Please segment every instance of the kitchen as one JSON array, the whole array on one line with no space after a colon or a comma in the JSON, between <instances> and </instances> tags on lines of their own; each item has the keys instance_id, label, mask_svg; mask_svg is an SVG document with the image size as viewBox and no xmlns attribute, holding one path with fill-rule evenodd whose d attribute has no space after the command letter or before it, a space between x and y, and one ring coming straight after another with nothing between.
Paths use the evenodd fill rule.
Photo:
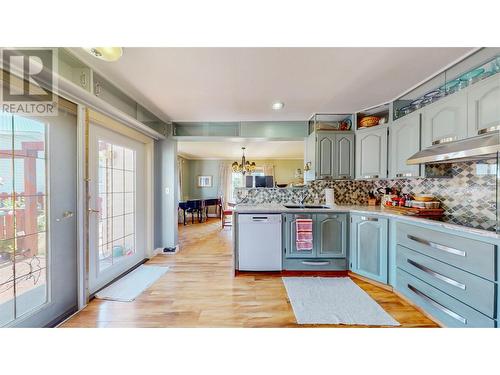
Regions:
<instances>
[{"instance_id":1,"label":"kitchen","mask_svg":"<svg viewBox=\"0 0 500 375\"><path fill-rule=\"evenodd\" d=\"M496 309L499 299L496 273L498 244L498 168L500 100L499 60L486 49L443 71L391 102L350 115L317 114L310 119L305 154L306 188L236 188L238 204L235 209L234 264L237 275L250 271L279 271L283 275L315 275L348 276L361 279L389 289L441 325L447 327L497 327ZM301 302L292 300L293 311ZM350 124L356 124L355 129L346 131Z\"/></svg>"}]
</instances>

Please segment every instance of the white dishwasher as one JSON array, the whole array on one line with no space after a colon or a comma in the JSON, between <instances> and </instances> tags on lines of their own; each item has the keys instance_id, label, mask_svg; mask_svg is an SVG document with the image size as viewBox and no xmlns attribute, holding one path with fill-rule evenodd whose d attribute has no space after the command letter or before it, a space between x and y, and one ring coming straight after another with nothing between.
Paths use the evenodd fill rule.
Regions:
<instances>
[{"instance_id":1,"label":"white dishwasher","mask_svg":"<svg viewBox=\"0 0 500 375\"><path fill-rule=\"evenodd\" d=\"M238 214L238 269L242 271L280 271L282 268L282 239L281 214Z\"/></svg>"}]
</instances>

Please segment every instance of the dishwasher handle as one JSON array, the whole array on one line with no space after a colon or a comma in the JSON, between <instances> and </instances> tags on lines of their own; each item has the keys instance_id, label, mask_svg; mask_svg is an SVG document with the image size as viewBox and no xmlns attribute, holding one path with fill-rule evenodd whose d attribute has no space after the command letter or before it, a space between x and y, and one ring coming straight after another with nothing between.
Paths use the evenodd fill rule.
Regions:
<instances>
[{"instance_id":1,"label":"dishwasher handle","mask_svg":"<svg viewBox=\"0 0 500 375\"><path fill-rule=\"evenodd\" d=\"M266 222L270 219L266 216L253 216L252 219L253 222Z\"/></svg>"}]
</instances>

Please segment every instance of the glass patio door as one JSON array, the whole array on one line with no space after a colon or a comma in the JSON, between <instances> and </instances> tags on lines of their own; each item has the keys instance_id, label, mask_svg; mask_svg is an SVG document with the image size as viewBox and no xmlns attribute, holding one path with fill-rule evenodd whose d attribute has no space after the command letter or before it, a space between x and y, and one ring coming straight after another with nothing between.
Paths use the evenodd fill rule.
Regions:
<instances>
[{"instance_id":1,"label":"glass patio door","mask_svg":"<svg viewBox=\"0 0 500 375\"><path fill-rule=\"evenodd\" d=\"M75 152L77 136L76 105L71 111L60 108L58 117L36 118L27 118L0 112L0 326L16 326L39 327L53 324L77 309L77 268L76 183L77 157Z\"/></svg>"},{"instance_id":2,"label":"glass patio door","mask_svg":"<svg viewBox=\"0 0 500 375\"><path fill-rule=\"evenodd\" d=\"M90 251L89 278L89 290L92 294L141 261L145 258L145 145L139 142L100 126L91 124L89 141L90 207L89 237Z\"/></svg>"}]
</instances>

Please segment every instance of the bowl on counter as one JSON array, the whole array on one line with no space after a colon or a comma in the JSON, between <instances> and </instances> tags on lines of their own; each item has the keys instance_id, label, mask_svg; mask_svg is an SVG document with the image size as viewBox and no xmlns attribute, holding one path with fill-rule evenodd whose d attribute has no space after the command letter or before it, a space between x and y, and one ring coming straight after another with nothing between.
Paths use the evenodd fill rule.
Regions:
<instances>
[{"instance_id":1,"label":"bowl on counter","mask_svg":"<svg viewBox=\"0 0 500 375\"><path fill-rule=\"evenodd\" d=\"M289 185L287 184L277 184L275 185L279 188L285 188Z\"/></svg>"},{"instance_id":2,"label":"bowl on counter","mask_svg":"<svg viewBox=\"0 0 500 375\"><path fill-rule=\"evenodd\" d=\"M434 196L430 194L418 194L420 195L415 195L414 199L415 201L424 202L430 202L435 200Z\"/></svg>"}]
</instances>

